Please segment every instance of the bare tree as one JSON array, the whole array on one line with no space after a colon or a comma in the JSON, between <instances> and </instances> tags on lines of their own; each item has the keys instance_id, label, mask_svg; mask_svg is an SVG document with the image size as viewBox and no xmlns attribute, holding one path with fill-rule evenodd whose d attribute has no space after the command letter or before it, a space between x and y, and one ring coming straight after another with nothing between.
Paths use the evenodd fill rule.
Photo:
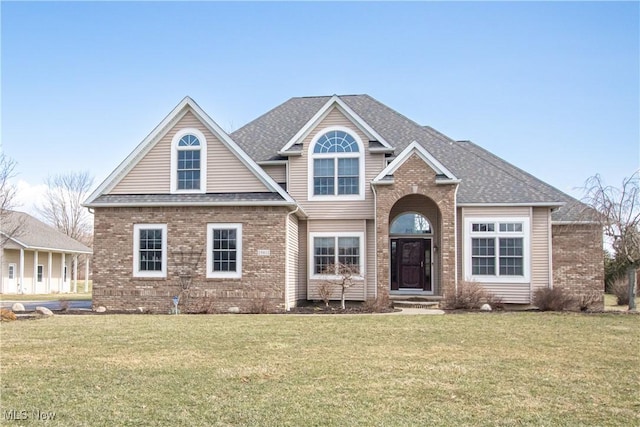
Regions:
<instances>
[{"instance_id":1,"label":"bare tree","mask_svg":"<svg viewBox=\"0 0 640 427\"><path fill-rule=\"evenodd\" d=\"M640 264L640 171L636 171L629 177L624 179L620 188L605 184L601 176L597 174L586 181L584 202L599 212L599 220L603 227L604 234L610 241L615 252L627 262L627 269L629 281L629 310L635 310L635 294L636 270Z\"/></svg>"},{"instance_id":2,"label":"bare tree","mask_svg":"<svg viewBox=\"0 0 640 427\"><path fill-rule=\"evenodd\" d=\"M11 214L11 212L16 206L16 186L10 182L12 178L16 176L15 168L17 163L3 153L0 153L0 226L2 234L0 242L2 247L10 238L18 236L23 222L17 217Z\"/></svg>"},{"instance_id":3,"label":"bare tree","mask_svg":"<svg viewBox=\"0 0 640 427\"><path fill-rule=\"evenodd\" d=\"M331 264L326 267L325 274L331 276L335 276L335 278L327 279L326 282L340 287L341 291L341 307L344 311L345 307L345 298L346 290L357 283L363 283L362 277L360 274L359 266L354 264L339 263L337 264Z\"/></svg>"},{"instance_id":4,"label":"bare tree","mask_svg":"<svg viewBox=\"0 0 640 427\"><path fill-rule=\"evenodd\" d=\"M93 183L93 179L87 170L82 172L70 172L47 177L46 183L47 189L42 204L36 208L40 215L48 222L61 232L85 244L90 244L92 229L92 219L90 213L81 204L86 199Z\"/></svg>"}]
</instances>

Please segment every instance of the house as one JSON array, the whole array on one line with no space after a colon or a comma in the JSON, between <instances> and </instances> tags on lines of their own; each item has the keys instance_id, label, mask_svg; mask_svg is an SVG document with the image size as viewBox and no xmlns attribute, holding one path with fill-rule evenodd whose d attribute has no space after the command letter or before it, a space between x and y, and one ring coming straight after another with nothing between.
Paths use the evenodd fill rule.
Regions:
<instances>
[{"instance_id":1,"label":"house","mask_svg":"<svg viewBox=\"0 0 640 427\"><path fill-rule=\"evenodd\" d=\"M603 294L602 232L596 223L585 217L583 204L469 141L455 141L429 127L414 122L367 95L294 97L229 135L189 97L184 98L88 198L85 204L95 212L93 304L113 309L131 309L142 306L152 311L168 311L173 295L188 295L190 301L206 302L219 311L248 311L257 304L285 311L302 301L319 299L318 286L337 278L334 268L341 263L357 266L356 284L348 289L347 299L357 301L413 297L440 299L464 281L475 281L507 303L527 305L538 288L563 287L575 295Z\"/></svg>"},{"instance_id":2,"label":"house","mask_svg":"<svg viewBox=\"0 0 640 427\"><path fill-rule=\"evenodd\" d=\"M66 293L72 290L72 276L73 278L73 290L77 290L77 274L78 256L87 256L92 253L91 249L26 213L15 211L3 211L0 217L0 231L2 246L0 263L1 273L0 293L8 294L27 294ZM89 262L85 266L85 287L87 286Z\"/></svg>"}]
</instances>

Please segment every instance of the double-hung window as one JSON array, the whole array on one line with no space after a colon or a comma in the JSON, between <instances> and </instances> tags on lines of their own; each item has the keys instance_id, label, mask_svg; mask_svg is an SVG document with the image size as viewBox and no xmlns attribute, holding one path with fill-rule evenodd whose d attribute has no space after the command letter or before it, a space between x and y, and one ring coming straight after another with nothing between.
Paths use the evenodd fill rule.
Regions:
<instances>
[{"instance_id":1,"label":"double-hung window","mask_svg":"<svg viewBox=\"0 0 640 427\"><path fill-rule=\"evenodd\" d=\"M528 248L529 218L523 217L521 218L502 218L496 219L474 218L465 218L465 225L468 235L466 251L468 278L480 281L514 281L518 282L528 280L529 274L529 259Z\"/></svg>"},{"instance_id":2,"label":"double-hung window","mask_svg":"<svg viewBox=\"0 0 640 427\"><path fill-rule=\"evenodd\" d=\"M363 262L363 250L362 246L364 238L363 233L311 233L311 269L313 276L335 275L339 273L339 266L346 266L356 275L361 275L364 267Z\"/></svg>"},{"instance_id":3,"label":"double-hung window","mask_svg":"<svg viewBox=\"0 0 640 427\"><path fill-rule=\"evenodd\" d=\"M236 223L212 223L207 225L207 272L206 276L209 278L241 278L242 274L242 224Z\"/></svg>"},{"instance_id":4,"label":"double-hung window","mask_svg":"<svg viewBox=\"0 0 640 427\"><path fill-rule=\"evenodd\" d=\"M134 277L146 277L165 278L167 269L167 224L134 224L134 232L133 273Z\"/></svg>"},{"instance_id":5,"label":"double-hung window","mask_svg":"<svg viewBox=\"0 0 640 427\"><path fill-rule=\"evenodd\" d=\"M310 170L309 190L310 198L319 198L335 197L339 199L358 199L363 197L363 159L359 142L353 134L341 129L332 129L322 133L311 145L309 166Z\"/></svg>"},{"instance_id":6,"label":"double-hung window","mask_svg":"<svg viewBox=\"0 0 640 427\"><path fill-rule=\"evenodd\" d=\"M171 192L196 193L202 193L206 192L206 166L207 162L206 149L207 144L204 134L197 129L193 128L187 128L181 130L174 135L172 143L171 164Z\"/></svg>"}]
</instances>

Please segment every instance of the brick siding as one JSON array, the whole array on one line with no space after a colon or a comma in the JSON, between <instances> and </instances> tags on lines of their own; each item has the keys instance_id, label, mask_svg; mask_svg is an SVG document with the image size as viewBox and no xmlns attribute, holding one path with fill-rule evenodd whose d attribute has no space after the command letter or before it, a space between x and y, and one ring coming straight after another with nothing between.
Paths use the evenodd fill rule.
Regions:
<instances>
[{"instance_id":1,"label":"brick siding","mask_svg":"<svg viewBox=\"0 0 640 427\"><path fill-rule=\"evenodd\" d=\"M240 312L263 311L283 311L285 302L285 256L286 232L285 219L289 209L284 207L155 207L151 208L96 208L94 217L93 294L93 307L103 306L110 310L134 310L142 306L146 311L166 313L172 308L172 296L180 294L182 289L178 271L180 255L177 251L202 252L189 289L189 297L183 292L183 311L202 311L225 312L236 306ZM238 279L216 279L206 278L206 223L242 223L242 277ZM167 278L163 279L133 277L133 225L146 223L167 224ZM269 256L257 256L258 250L269 250Z\"/></svg>"},{"instance_id":2,"label":"brick siding","mask_svg":"<svg viewBox=\"0 0 640 427\"><path fill-rule=\"evenodd\" d=\"M597 308L604 309L604 265L602 235L602 228L597 225L565 225L553 224L552 229L552 244L553 250L552 255L554 287L560 287L566 289L571 294L578 297L596 294L601 298Z\"/></svg>"},{"instance_id":3,"label":"brick siding","mask_svg":"<svg viewBox=\"0 0 640 427\"><path fill-rule=\"evenodd\" d=\"M394 172L394 183L390 185L380 185L376 187L377 195L376 209L377 231L377 277L378 299L381 303L385 303L389 295L389 256L389 229L390 213L394 205L405 196L416 194L423 195L431 199L438 207L440 214L440 223L432 225L438 229L440 239L438 252L433 256L438 256L440 266L439 273L440 289L443 295L454 290L455 282L455 264L456 260L455 243L455 196L456 184L439 185L435 183L435 172L421 159L415 153Z\"/></svg>"}]
</instances>

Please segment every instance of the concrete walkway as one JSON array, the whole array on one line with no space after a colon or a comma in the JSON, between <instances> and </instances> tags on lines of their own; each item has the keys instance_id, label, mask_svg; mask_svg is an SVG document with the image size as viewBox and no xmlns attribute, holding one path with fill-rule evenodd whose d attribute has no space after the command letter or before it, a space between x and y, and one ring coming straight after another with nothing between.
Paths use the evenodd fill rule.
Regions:
<instances>
[{"instance_id":1,"label":"concrete walkway","mask_svg":"<svg viewBox=\"0 0 640 427\"><path fill-rule=\"evenodd\" d=\"M382 313L379 314L386 315L440 315L445 314L445 311L438 309L411 308L401 308L399 312Z\"/></svg>"}]
</instances>

